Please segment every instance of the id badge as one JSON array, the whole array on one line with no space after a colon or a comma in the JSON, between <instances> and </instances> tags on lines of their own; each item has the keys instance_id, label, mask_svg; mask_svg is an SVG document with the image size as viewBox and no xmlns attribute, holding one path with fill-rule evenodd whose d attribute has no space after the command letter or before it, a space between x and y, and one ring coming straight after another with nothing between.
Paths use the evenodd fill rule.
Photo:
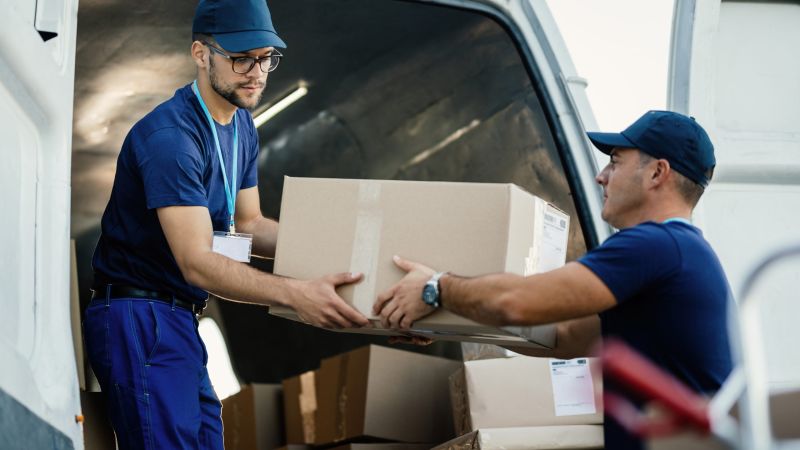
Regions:
<instances>
[{"instance_id":1,"label":"id badge","mask_svg":"<svg viewBox=\"0 0 800 450\"><path fill-rule=\"evenodd\" d=\"M249 263L251 258L252 240L252 234L236 233L232 233L220 231L215 231L213 235L212 248L213 252L220 254L232 259L240 262Z\"/></svg>"}]
</instances>

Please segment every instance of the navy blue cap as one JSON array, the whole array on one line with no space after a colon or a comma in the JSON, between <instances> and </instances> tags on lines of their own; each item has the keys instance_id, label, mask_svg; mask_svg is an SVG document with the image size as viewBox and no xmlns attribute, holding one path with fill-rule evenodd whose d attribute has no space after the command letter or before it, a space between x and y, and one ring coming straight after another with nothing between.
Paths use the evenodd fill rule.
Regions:
<instances>
[{"instance_id":1,"label":"navy blue cap","mask_svg":"<svg viewBox=\"0 0 800 450\"><path fill-rule=\"evenodd\" d=\"M657 159L666 159L672 168L703 187L708 185L712 171L716 164L713 146L707 134L694 118L670 111L649 111L621 133L588 132L588 137L597 148L608 155L614 147L635 148Z\"/></svg>"},{"instance_id":2,"label":"navy blue cap","mask_svg":"<svg viewBox=\"0 0 800 450\"><path fill-rule=\"evenodd\" d=\"M211 35L222 48L230 52L243 52L254 49L266 47L286 48L286 44L278 35L272 23L270 11L265 0L200 0L195 13L192 32Z\"/></svg>"}]
</instances>

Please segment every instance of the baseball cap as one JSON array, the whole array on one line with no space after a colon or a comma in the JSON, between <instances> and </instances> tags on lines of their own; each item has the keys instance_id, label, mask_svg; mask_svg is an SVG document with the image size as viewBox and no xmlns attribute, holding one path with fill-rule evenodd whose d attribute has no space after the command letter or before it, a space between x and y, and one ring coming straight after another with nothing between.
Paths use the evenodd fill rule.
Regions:
<instances>
[{"instance_id":1,"label":"baseball cap","mask_svg":"<svg viewBox=\"0 0 800 450\"><path fill-rule=\"evenodd\" d=\"M694 118L674 112L650 110L622 132L614 133L587 132L589 139L602 152L608 154L616 147L635 148L655 158L668 160L672 168L696 183L704 187L708 185L712 171L716 164L713 145L704 129Z\"/></svg>"},{"instance_id":2,"label":"baseball cap","mask_svg":"<svg viewBox=\"0 0 800 450\"><path fill-rule=\"evenodd\" d=\"M192 29L193 33L199 33L211 35L222 48L230 52L243 52L257 48L268 47L286 48L286 44L278 35L272 23L271 16L266 0L200 0L196 10Z\"/></svg>"}]
</instances>

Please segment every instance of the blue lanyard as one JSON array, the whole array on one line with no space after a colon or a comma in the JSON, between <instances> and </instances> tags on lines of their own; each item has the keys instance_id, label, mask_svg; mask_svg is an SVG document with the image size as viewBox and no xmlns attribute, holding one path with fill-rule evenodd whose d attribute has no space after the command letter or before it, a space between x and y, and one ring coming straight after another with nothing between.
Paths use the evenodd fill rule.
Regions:
<instances>
[{"instance_id":1,"label":"blue lanyard","mask_svg":"<svg viewBox=\"0 0 800 450\"><path fill-rule=\"evenodd\" d=\"M235 190L237 178L238 154L238 128L236 122L236 116L234 113L233 121L234 133L232 147L233 158L232 177L232 182L229 186L224 162L217 132L214 121L197 88L197 81L195 80L192 86L194 92L204 112L209 124L214 139L222 173L229 215L230 217L229 228L231 232L235 232L235 224L234 220L235 206Z\"/></svg>"},{"instance_id":2,"label":"blue lanyard","mask_svg":"<svg viewBox=\"0 0 800 450\"><path fill-rule=\"evenodd\" d=\"M691 222L684 218L676 217L674 218L670 218L666 220L663 221L664 224L672 222L678 222L683 223L688 225L692 225Z\"/></svg>"}]
</instances>

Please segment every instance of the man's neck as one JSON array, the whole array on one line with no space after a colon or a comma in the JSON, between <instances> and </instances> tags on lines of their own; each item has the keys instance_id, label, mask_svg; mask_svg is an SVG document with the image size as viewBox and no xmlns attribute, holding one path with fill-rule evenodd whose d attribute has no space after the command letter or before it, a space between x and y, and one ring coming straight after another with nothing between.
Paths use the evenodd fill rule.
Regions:
<instances>
[{"instance_id":1,"label":"man's neck","mask_svg":"<svg viewBox=\"0 0 800 450\"><path fill-rule=\"evenodd\" d=\"M649 211L643 211L621 228L626 228L635 226L642 223L650 221L654 222L661 223L669 219L675 219L677 218L691 221L692 209L684 205L658 205L661 207L657 207Z\"/></svg>"},{"instance_id":2,"label":"man's neck","mask_svg":"<svg viewBox=\"0 0 800 450\"><path fill-rule=\"evenodd\" d=\"M229 102L215 91L207 78L202 77L198 77L197 83L200 94L213 119L218 123L225 126L231 122L236 111L237 107Z\"/></svg>"}]
</instances>

